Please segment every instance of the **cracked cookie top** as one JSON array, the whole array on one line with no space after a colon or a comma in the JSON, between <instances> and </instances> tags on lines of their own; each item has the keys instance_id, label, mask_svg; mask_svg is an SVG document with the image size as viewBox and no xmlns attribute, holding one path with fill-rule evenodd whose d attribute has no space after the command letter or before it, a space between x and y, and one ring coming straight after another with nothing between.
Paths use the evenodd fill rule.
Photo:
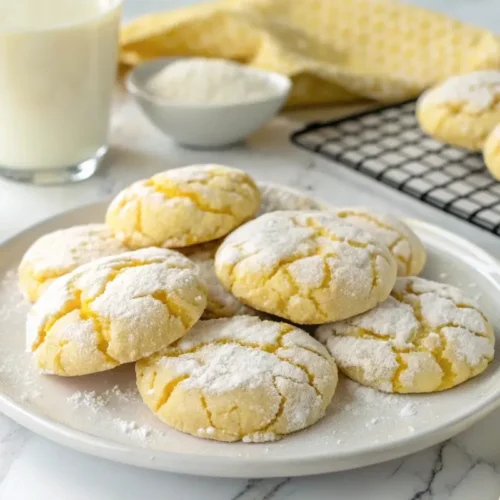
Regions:
<instances>
[{"instance_id":1,"label":"cracked cookie top","mask_svg":"<svg viewBox=\"0 0 500 500\"><path fill-rule=\"evenodd\" d=\"M318 327L316 337L326 345L342 372L360 383L386 392L409 393L435 392L453 387L484 371L494 354L494 335L492 326L473 300L467 297L458 288L419 278L399 278L391 295L386 301L372 310L348 320Z\"/></svg>"},{"instance_id":2,"label":"cracked cookie top","mask_svg":"<svg viewBox=\"0 0 500 500\"><path fill-rule=\"evenodd\" d=\"M27 349L34 353L37 365L44 372L70 376L81 375L102 371L150 355L184 335L200 317L206 305L206 291L195 265L179 253L163 249L150 248L100 259L80 267L68 274L55 280L29 312L27 323Z\"/></svg>"},{"instance_id":3,"label":"cracked cookie top","mask_svg":"<svg viewBox=\"0 0 500 500\"><path fill-rule=\"evenodd\" d=\"M472 150L481 150L487 136L500 121L500 71L485 70L451 77L439 85L424 92L417 102L417 118L422 129L431 135L444 142Z\"/></svg>"},{"instance_id":4,"label":"cracked cookie top","mask_svg":"<svg viewBox=\"0 0 500 500\"><path fill-rule=\"evenodd\" d=\"M57 278L70 272L77 267L99 258L122 253L129 250L120 241L115 238L109 228L103 224L89 224L62 229L45 235L34 242L24 255L19 267L19 277L21 289L27 298L33 302L37 300L52 281Z\"/></svg>"},{"instance_id":5,"label":"cracked cookie top","mask_svg":"<svg viewBox=\"0 0 500 500\"><path fill-rule=\"evenodd\" d=\"M216 274L214 262L215 254L222 241L217 240L211 242L181 249L182 253L198 265L201 275L207 284L207 306L202 316L203 319L211 319L236 316L237 315L255 315L260 313L243 304L223 286ZM282 210L321 210L322 204L296 190L276 184L259 182L258 187L261 194L261 203L259 214Z\"/></svg>"},{"instance_id":6,"label":"cracked cookie top","mask_svg":"<svg viewBox=\"0 0 500 500\"><path fill-rule=\"evenodd\" d=\"M335 364L325 348L305 332L291 325L249 316L238 316L231 318L201 321L184 337L164 350L136 364L137 385L144 401L159 418L179 430L196 436L223 441L269 441L312 425L323 416L337 386L337 370Z\"/></svg>"},{"instance_id":7,"label":"cracked cookie top","mask_svg":"<svg viewBox=\"0 0 500 500\"><path fill-rule=\"evenodd\" d=\"M419 274L422 270L426 261L426 252L422 243L415 233L403 222L397 218L388 214L379 213L366 208L356 207L349 207L347 208L336 208L330 209L339 217L354 225L358 226L374 235L376 239L387 246L395 259L398 267L398 276L414 276Z\"/></svg>"},{"instance_id":8,"label":"cracked cookie top","mask_svg":"<svg viewBox=\"0 0 500 500\"><path fill-rule=\"evenodd\" d=\"M260 202L259 190L253 180L244 171L219 165L192 165L192 166L169 170L133 184L119 193L109 206L105 220L118 239L133 249L151 246L171 248L184 247L210 241L224 236L257 213Z\"/></svg>"},{"instance_id":9,"label":"cracked cookie top","mask_svg":"<svg viewBox=\"0 0 500 500\"><path fill-rule=\"evenodd\" d=\"M368 310L387 298L395 282L396 276L396 264L387 247L380 243L369 233L338 218L335 214L326 212L307 212L282 211L266 214L246 224L229 235L216 253L215 263L217 275L225 287L242 302L259 310L302 324L320 324L347 318Z\"/></svg>"}]
</instances>

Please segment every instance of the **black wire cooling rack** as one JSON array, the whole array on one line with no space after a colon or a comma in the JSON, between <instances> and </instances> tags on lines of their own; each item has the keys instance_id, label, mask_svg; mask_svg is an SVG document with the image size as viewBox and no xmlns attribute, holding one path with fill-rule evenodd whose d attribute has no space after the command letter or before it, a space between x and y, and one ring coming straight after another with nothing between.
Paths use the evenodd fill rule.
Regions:
<instances>
[{"instance_id":1,"label":"black wire cooling rack","mask_svg":"<svg viewBox=\"0 0 500 500\"><path fill-rule=\"evenodd\" d=\"M305 149L313 151L422 201L500 236L500 182L496 182L489 174L480 155L435 141L420 130L415 115L415 100L323 123L313 123L294 133L291 138L292 142Z\"/></svg>"}]
</instances>

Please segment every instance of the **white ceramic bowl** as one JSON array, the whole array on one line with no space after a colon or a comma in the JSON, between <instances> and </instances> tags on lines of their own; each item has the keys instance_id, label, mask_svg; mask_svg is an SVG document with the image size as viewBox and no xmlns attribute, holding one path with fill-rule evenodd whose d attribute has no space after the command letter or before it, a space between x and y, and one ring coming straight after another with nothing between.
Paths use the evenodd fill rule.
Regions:
<instances>
[{"instance_id":1,"label":"white ceramic bowl","mask_svg":"<svg viewBox=\"0 0 500 500\"><path fill-rule=\"evenodd\" d=\"M225 104L208 104L198 105L177 103L157 97L147 90L147 83L150 78L166 66L179 58L159 58L139 65L129 74L126 80L126 86L128 90L135 98L146 115L158 129L181 144L191 147L202 148L213 148L229 145L245 138L264 124L280 110L288 96L291 86L291 79L277 73L255 70L264 75L277 90L276 94L268 98L249 102Z\"/></svg>"}]
</instances>

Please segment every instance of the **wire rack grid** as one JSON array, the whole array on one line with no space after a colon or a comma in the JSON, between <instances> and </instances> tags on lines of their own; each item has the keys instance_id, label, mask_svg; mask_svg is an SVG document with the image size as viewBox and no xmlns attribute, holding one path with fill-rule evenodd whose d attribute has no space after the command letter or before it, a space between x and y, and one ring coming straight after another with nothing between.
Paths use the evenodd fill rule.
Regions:
<instances>
[{"instance_id":1,"label":"wire rack grid","mask_svg":"<svg viewBox=\"0 0 500 500\"><path fill-rule=\"evenodd\" d=\"M294 133L291 138L292 142L305 149L315 152L433 206L500 236L500 183L494 180L489 174L479 153L471 152L438 142L422 132L417 122L415 112L415 100L323 123L313 123Z\"/></svg>"}]
</instances>

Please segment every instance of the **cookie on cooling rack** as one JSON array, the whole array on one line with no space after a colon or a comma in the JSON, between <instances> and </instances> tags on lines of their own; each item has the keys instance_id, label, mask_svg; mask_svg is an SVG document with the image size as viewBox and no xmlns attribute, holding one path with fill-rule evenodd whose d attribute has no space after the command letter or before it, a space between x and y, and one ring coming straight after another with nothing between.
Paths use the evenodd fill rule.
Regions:
<instances>
[{"instance_id":1,"label":"cookie on cooling rack","mask_svg":"<svg viewBox=\"0 0 500 500\"><path fill-rule=\"evenodd\" d=\"M491 174L495 179L500 180L500 124L493 129L493 130L488 136L484 145L483 152L483 158L486 165L488 169Z\"/></svg>"},{"instance_id":2,"label":"cookie on cooling rack","mask_svg":"<svg viewBox=\"0 0 500 500\"><path fill-rule=\"evenodd\" d=\"M422 129L430 135L445 143L476 151L481 150L487 137L493 129L500 121L500 71L486 70L451 77L435 87L428 90L419 98L417 105L417 119Z\"/></svg>"}]
</instances>

